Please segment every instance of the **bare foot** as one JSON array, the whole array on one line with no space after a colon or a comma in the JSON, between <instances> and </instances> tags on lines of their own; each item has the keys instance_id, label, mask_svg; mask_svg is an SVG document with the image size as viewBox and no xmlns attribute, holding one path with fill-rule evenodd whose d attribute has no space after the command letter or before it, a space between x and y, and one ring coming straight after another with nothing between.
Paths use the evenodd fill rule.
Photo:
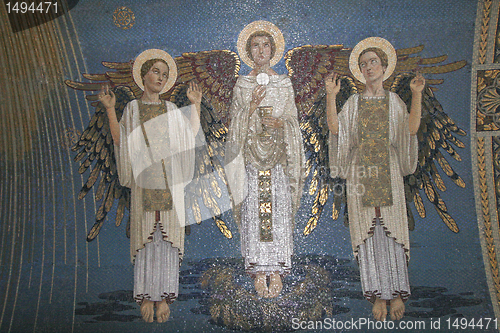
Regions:
<instances>
[{"instance_id":1,"label":"bare foot","mask_svg":"<svg viewBox=\"0 0 500 333\"><path fill-rule=\"evenodd\" d=\"M141 310L141 314L144 321L150 323L154 321L154 302L146 299L143 299L143 301L140 308Z\"/></svg>"},{"instance_id":2,"label":"bare foot","mask_svg":"<svg viewBox=\"0 0 500 333\"><path fill-rule=\"evenodd\" d=\"M167 303L165 299L164 299L160 302L155 302L157 310L156 311L157 322L159 323L163 323L167 321L169 317L170 313L169 305Z\"/></svg>"},{"instance_id":3,"label":"bare foot","mask_svg":"<svg viewBox=\"0 0 500 333\"><path fill-rule=\"evenodd\" d=\"M278 272L275 272L271 274L270 280L269 293L268 298L273 298L279 296L283 286L282 283L280 275Z\"/></svg>"},{"instance_id":4,"label":"bare foot","mask_svg":"<svg viewBox=\"0 0 500 333\"><path fill-rule=\"evenodd\" d=\"M268 297L268 293L269 293L267 285L267 278L265 273L261 272L257 273L255 278L254 281L254 285L258 295L261 297Z\"/></svg>"},{"instance_id":5,"label":"bare foot","mask_svg":"<svg viewBox=\"0 0 500 333\"><path fill-rule=\"evenodd\" d=\"M390 303L390 316L393 321L396 320L400 320L403 318L405 311L405 306L400 296L398 296L398 297L391 300Z\"/></svg>"},{"instance_id":6,"label":"bare foot","mask_svg":"<svg viewBox=\"0 0 500 333\"><path fill-rule=\"evenodd\" d=\"M383 300L377 297L373 305L372 312L375 320L380 321L384 321L386 320L387 312L386 300Z\"/></svg>"}]
</instances>

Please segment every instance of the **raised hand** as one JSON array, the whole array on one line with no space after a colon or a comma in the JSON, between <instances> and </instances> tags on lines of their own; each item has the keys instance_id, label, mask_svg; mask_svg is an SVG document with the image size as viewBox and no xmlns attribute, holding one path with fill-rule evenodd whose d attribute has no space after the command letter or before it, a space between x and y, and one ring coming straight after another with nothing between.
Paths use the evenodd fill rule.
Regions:
<instances>
[{"instance_id":1,"label":"raised hand","mask_svg":"<svg viewBox=\"0 0 500 333\"><path fill-rule=\"evenodd\" d=\"M112 90L110 90L108 84L102 86L101 90L98 95L99 101L105 106L111 132L113 139L115 145L120 146L120 131L116 114L115 109L116 97Z\"/></svg>"},{"instance_id":2,"label":"raised hand","mask_svg":"<svg viewBox=\"0 0 500 333\"><path fill-rule=\"evenodd\" d=\"M410 88L412 92L412 94L415 93L421 93L423 90L425 86L425 79L422 75L421 73L417 72L416 76L411 80L410 84Z\"/></svg>"},{"instance_id":3,"label":"raised hand","mask_svg":"<svg viewBox=\"0 0 500 333\"><path fill-rule=\"evenodd\" d=\"M264 98L266 94L266 87L262 85L257 85L254 89L252 93L252 99L250 103L250 107L249 111L250 117L260 104Z\"/></svg>"},{"instance_id":4,"label":"raised hand","mask_svg":"<svg viewBox=\"0 0 500 333\"><path fill-rule=\"evenodd\" d=\"M425 79L421 74L417 72L416 76L412 79L410 83L410 87L412 94L409 119L409 125L410 135L414 135L417 134L420 124L421 120L422 102L422 92L425 86Z\"/></svg>"},{"instance_id":5,"label":"raised hand","mask_svg":"<svg viewBox=\"0 0 500 333\"><path fill-rule=\"evenodd\" d=\"M200 86L193 81L190 81L189 86L186 93L188 98L192 104L198 105L201 103L202 97L202 90Z\"/></svg>"},{"instance_id":6,"label":"raised hand","mask_svg":"<svg viewBox=\"0 0 500 333\"><path fill-rule=\"evenodd\" d=\"M324 81L327 94L335 96L338 94L341 88L341 83L340 78L339 78L337 73L330 73L325 79Z\"/></svg>"},{"instance_id":7,"label":"raised hand","mask_svg":"<svg viewBox=\"0 0 500 333\"><path fill-rule=\"evenodd\" d=\"M252 97L252 102L256 104L256 106L260 105L266 94L266 87L261 85L259 85L253 90Z\"/></svg>"},{"instance_id":8,"label":"raised hand","mask_svg":"<svg viewBox=\"0 0 500 333\"><path fill-rule=\"evenodd\" d=\"M115 107L116 101L116 97L112 90L109 89L109 85L103 85L100 92L99 91L98 97L99 101L104 105L106 109L110 109Z\"/></svg>"}]
</instances>

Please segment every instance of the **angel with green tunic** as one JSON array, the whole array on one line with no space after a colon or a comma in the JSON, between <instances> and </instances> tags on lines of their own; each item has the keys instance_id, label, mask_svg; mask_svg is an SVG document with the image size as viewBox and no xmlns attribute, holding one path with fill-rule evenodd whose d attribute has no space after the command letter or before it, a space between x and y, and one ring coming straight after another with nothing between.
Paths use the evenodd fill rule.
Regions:
<instances>
[{"instance_id":1,"label":"angel with green tunic","mask_svg":"<svg viewBox=\"0 0 500 333\"><path fill-rule=\"evenodd\" d=\"M426 81L421 74L396 73L405 67L401 64L407 59L405 54L398 54L387 40L379 37L371 37L362 41L350 52L349 65L350 73L364 88L363 93L357 94L357 88L350 79L342 78L336 73L329 74L325 79L326 98L322 99L322 108L326 109L329 138L329 170L336 186L342 182L341 191L335 194L334 202L345 201L346 220L349 225L353 250L359 265L363 292L366 299L373 303L372 312L376 320L385 321L388 313L386 303L391 306L389 312L391 320L400 320L404 315L405 308L404 303L411 295L407 266L409 259L409 230L413 228L413 219L408 203L414 201L420 215L424 217L425 213L419 191L422 187L442 218L452 231L458 231L455 221L448 215L444 202L440 199L435 186L444 191L444 185L434 163L436 159L445 172L461 187L465 185L459 176L454 173L439 151L439 145L456 158L460 158L447 141L459 147L464 145L450 133L465 135L443 112L429 88L425 88ZM390 90L383 84L385 80L394 82ZM342 89L346 89L340 103L338 97ZM454 64L459 68L463 66L463 62ZM341 80L348 86L342 88Z\"/></svg>"},{"instance_id":2,"label":"angel with green tunic","mask_svg":"<svg viewBox=\"0 0 500 333\"><path fill-rule=\"evenodd\" d=\"M383 81L392 74L397 59L395 50L385 39L374 37L362 41L352 50L350 58L351 72L366 84L362 94L354 94L347 100L338 116L336 110L336 95L340 92L341 84L336 74L329 75L325 81L327 97L327 108L328 126L330 130L330 162L331 170L355 169L345 175L347 182L347 200L349 207L351 239L353 248L359 263L363 291L366 298L373 302L373 313L376 320L384 321L387 313L386 300L390 300L390 316L392 320L400 320L404 313L404 301L410 297L410 291L406 255L409 250L409 235L403 177L416 171L418 151L417 131L420 125L422 93L426 81L419 73L409 82L412 95L410 111L406 112L406 106L398 95L383 88ZM360 184L362 193L356 191Z\"/></svg>"}]
</instances>

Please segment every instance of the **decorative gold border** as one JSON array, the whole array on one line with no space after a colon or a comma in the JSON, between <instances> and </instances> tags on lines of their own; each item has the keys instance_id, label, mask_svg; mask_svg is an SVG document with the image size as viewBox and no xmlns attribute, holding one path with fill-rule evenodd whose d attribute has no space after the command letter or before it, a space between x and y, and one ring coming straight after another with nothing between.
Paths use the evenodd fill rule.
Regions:
<instances>
[{"instance_id":1,"label":"decorative gold border","mask_svg":"<svg viewBox=\"0 0 500 333\"><path fill-rule=\"evenodd\" d=\"M259 205L260 233L260 242L273 242L273 228L272 209L273 211L272 202L272 174L270 169L265 171L259 171L258 176Z\"/></svg>"},{"instance_id":2,"label":"decorative gold border","mask_svg":"<svg viewBox=\"0 0 500 333\"><path fill-rule=\"evenodd\" d=\"M488 41L488 34L490 19L491 10L492 4L492 0L483 0L483 15L482 22L480 39L479 46L479 64L483 64L486 62L486 58Z\"/></svg>"},{"instance_id":3,"label":"decorative gold border","mask_svg":"<svg viewBox=\"0 0 500 333\"><path fill-rule=\"evenodd\" d=\"M488 254L492 278L496 292L496 302L500 305L500 279L495 245L493 235L489 204L489 200L487 180L485 148L485 138L480 136L477 140L477 160L479 179L479 184L481 203L481 209L484 222L484 233Z\"/></svg>"},{"instance_id":4,"label":"decorative gold border","mask_svg":"<svg viewBox=\"0 0 500 333\"><path fill-rule=\"evenodd\" d=\"M500 69L492 69L490 70L477 70L476 74L477 80L472 83L477 85L476 104L477 105L475 118L476 122L476 131L481 132L491 132L500 130L499 123L500 112L497 111L498 100L497 95L497 88L498 90L500 75L499 77Z\"/></svg>"},{"instance_id":5,"label":"decorative gold border","mask_svg":"<svg viewBox=\"0 0 500 333\"><path fill-rule=\"evenodd\" d=\"M481 123L481 119L486 117L480 112L478 96L488 86L483 73L500 70L499 64L492 63L494 50L496 31L499 6L500 0L478 0L471 78L471 106L470 110L471 130L471 152L478 228L484 263L484 268L493 309L496 318L500 320L500 273L498 265L499 258L497 257L499 253L497 249L500 243L498 220L497 198L494 181L494 174L492 136L500 134L493 128L488 128Z\"/></svg>"}]
</instances>

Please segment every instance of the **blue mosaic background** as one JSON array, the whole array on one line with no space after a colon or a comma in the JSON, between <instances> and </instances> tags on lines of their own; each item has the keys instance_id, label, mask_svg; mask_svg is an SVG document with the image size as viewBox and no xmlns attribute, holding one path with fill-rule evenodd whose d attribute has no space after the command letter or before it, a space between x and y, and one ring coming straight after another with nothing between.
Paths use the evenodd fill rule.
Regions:
<instances>
[{"instance_id":1,"label":"blue mosaic background","mask_svg":"<svg viewBox=\"0 0 500 333\"><path fill-rule=\"evenodd\" d=\"M471 0L436 0L406 1L390 0L359 1L347 0L325 1L261 1L253 0L196 1L192 0L176 1L112 1L82 0L71 10L88 73L103 73L102 61L128 62L147 48L161 48L176 57L184 52L218 49L236 50L237 36L244 26L255 20L267 20L276 24L283 32L287 50L301 45L336 44L352 47L359 41L370 36L380 36L389 40L397 49L425 45L421 57L448 55L448 62L467 60L467 65L459 71L433 77L446 79L435 94L444 109L463 130L469 131L470 87L470 74L477 3ZM213 324L200 302L198 280L202 259L222 257L237 259L241 258L237 228L229 217L228 225L235 236L232 240L226 239L211 221L191 226L191 235L186 237L184 261L182 265L181 296L172 306L172 318L165 324L146 324L136 317L141 314L134 304L123 312L131 322L109 319L98 320L82 309L101 302L98 294L133 289L133 268L129 261L129 245L123 227L115 228L112 213L109 221L100 232L99 250L95 242L88 244L89 257L95 259L100 252L100 266L92 259L88 271L82 268L78 274L76 323L72 328L73 288L74 282L73 267L60 265L56 278L56 287L51 305L40 309L38 326L40 331L111 332L155 331L202 332L229 331L223 327ZM443 177L448 190L441 195L460 229L459 234L453 234L440 219L431 205L426 205L427 219L421 220L414 210L416 228L410 235L411 257L409 271L415 297L408 302L411 311L428 311L430 317L464 316L468 318L494 317L486 282L476 219L471 171L470 140L468 136L462 139L467 147L459 151L463 161L459 163L450 159L450 163L466 183L466 189L460 189ZM294 244L298 262L308 261L314 255L326 256L328 262L341 261L340 267L356 275L357 267L352 255L348 228L344 226L342 220L332 221L330 211L326 210L315 231L305 238L302 234L311 202L310 198L304 197L302 206L297 215ZM358 281L339 278L353 292L340 299L339 305L349 310L334 317L339 320L372 316L369 303L361 299L361 288ZM135 23L131 29L123 30L113 25L112 14L119 6L126 6L135 13ZM13 331L24 331L29 325L16 320ZM283 60L275 68L278 73L287 73ZM28 292L19 302L29 304L31 296ZM246 74L250 69L243 64L240 74ZM427 303L417 303L425 298L432 299ZM88 211L89 220L93 219L92 212ZM88 292L85 284L88 275ZM412 321L417 317L405 317Z\"/></svg>"}]
</instances>

